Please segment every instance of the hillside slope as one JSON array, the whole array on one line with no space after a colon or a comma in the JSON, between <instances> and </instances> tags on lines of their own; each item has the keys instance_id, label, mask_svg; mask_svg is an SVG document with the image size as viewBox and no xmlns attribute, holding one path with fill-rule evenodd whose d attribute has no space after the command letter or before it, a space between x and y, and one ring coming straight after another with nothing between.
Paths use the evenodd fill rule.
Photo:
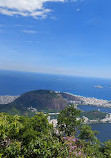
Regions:
<instances>
[{"instance_id":1,"label":"hillside slope","mask_svg":"<svg viewBox=\"0 0 111 158\"><path fill-rule=\"evenodd\" d=\"M15 100L13 103L20 106L25 107L29 107L33 106L31 107L36 108L39 110L45 110L49 109L60 110L64 109L68 104L66 100L58 93L54 92L56 91L44 90L34 90L36 91L32 91L25 93Z\"/></svg>"},{"instance_id":2,"label":"hillside slope","mask_svg":"<svg viewBox=\"0 0 111 158\"><path fill-rule=\"evenodd\" d=\"M65 108L68 104L67 100L63 98L61 94L54 91L48 90L34 90L36 91L31 91L23 94L14 101L13 102L9 104L3 105L0 106L0 112L9 112L9 113L11 112L15 114L17 113L18 114L29 113L29 110L32 106L32 108L36 108L38 112L39 111L43 111L48 112L54 111L52 112L57 111L59 111Z\"/></svg>"}]
</instances>

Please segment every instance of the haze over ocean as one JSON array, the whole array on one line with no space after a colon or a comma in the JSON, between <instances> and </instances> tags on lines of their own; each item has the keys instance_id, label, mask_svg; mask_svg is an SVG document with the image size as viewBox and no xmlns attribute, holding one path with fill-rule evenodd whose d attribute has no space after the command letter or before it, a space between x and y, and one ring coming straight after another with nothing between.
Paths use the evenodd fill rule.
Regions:
<instances>
[{"instance_id":1,"label":"haze over ocean","mask_svg":"<svg viewBox=\"0 0 111 158\"><path fill-rule=\"evenodd\" d=\"M48 89L58 91L68 92L73 94L80 95L88 97L95 97L99 99L104 99L111 100L111 79L104 79L94 78L78 77L70 76L56 75L42 74L25 72L7 71L0 70L0 95L20 95L28 91L42 89ZM93 86L101 86L104 88L96 88Z\"/></svg>"}]
</instances>

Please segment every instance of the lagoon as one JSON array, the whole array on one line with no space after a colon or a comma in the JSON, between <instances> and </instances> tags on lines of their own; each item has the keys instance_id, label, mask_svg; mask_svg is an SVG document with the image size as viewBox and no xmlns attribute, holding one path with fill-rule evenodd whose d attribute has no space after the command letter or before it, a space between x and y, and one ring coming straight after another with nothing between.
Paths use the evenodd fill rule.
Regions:
<instances>
[{"instance_id":1,"label":"lagoon","mask_svg":"<svg viewBox=\"0 0 111 158\"><path fill-rule=\"evenodd\" d=\"M90 124L90 126L91 126L93 130L95 130L99 131L99 134L97 134L97 138L102 142L104 142L108 140L109 139L111 139L111 123L93 123L95 124ZM111 113L111 108L100 107L85 105L78 105L78 108L84 111L101 110L99 111L104 112Z\"/></svg>"}]
</instances>

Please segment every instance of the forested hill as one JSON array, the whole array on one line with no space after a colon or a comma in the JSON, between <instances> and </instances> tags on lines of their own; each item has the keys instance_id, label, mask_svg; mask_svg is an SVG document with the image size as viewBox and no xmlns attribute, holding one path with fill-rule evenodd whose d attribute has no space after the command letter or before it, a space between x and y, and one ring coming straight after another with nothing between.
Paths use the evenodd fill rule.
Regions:
<instances>
[{"instance_id":1,"label":"forested hill","mask_svg":"<svg viewBox=\"0 0 111 158\"><path fill-rule=\"evenodd\" d=\"M34 90L36 91L32 91L25 93L15 100L13 103L21 106L29 107L33 106L31 107L36 108L39 110L45 110L49 109L60 110L64 109L68 104L66 100L58 93L54 92L56 91L46 90Z\"/></svg>"},{"instance_id":2,"label":"forested hill","mask_svg":"<svg viewBox=\"0 0 111 158\"><path fill-rule=\"evenodd\" d=\"M16 113L20 115L21 114L28 113L34 110L34 108L38 110L36 111L43 111L47 112L54 111L52 112L57 111L59 111L63 109L69 104L66 98L64 98L61 94L61 93L49 90L34 90L36 91L31 91L23 94L14 101L12 103L4 105L0 105L0 112L7 112L11 114L13 113L16 114ZM31 111L29 110L32 109Z\"/></svg>"}]
</instances>

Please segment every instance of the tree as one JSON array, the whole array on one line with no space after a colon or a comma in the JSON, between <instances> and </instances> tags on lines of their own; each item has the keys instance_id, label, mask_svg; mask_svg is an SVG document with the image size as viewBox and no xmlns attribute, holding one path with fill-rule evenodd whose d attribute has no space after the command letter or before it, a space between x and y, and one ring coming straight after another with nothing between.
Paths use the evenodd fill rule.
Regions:
<instances>
[{"instance_id":1,"label":"tree","mask_svg":"<svg viewBox=\"0 0 111 158\"><path fill-rule=\"evenodd\" d=\"M96 136L97 132L98 133L97 131L93 131L91 126L87 125L82 125L84 126L81 126L79 137L80 138L82 143L84 146L84 153L90 158L96 158L94 157L101 158L105 158L102 152L101 153L101 148L100 143Z\"/></svg>"},{"instance_id":2,"label":"tree","mask_svg":"<svg viewBox=\"0 0 111 158\"><path fill-rule=\"evenodd\" d=\"M79 118L80 114L80 110L75 109L74 106L71 105L71 106L66 107L65 109L61 111L58 117L58 125L59 131L62 131L62 133L67 135L70 136L74 134L76 134L77 131L79 126L80 126L80 125L82 121L83 120Z\"/></svg>"},{"instance_id":3,"label":"tree","mask_svg":"<svg viewBox=\"0 0 111 158\"><path fill-rule=\"evenodd\" d=\"M111 140L109 140L105 142L101 149L101 150L104 155L104 157L109 158L111 158Z\"/></svg>"},{"instance_id":4,"label":"tree","mask_svg":"<svg viewBox=\"0 0 111 158\"><path fill-rule=\"evenodd\" d=\"M42 114L44 113L39 113L35 116L31 118L30 118L26 116L17 116L19 115L11 116L7 114L1 113L0 114L0 157L2 158L6 157L7 158L13 158L17 157L22 158L50 158L54 157L57 158L57 157L61 158L67 156L68 152L67 148L65 147L63 143L59 141L59 138L53 135L53 126L49 124L47 117L47 115Z\"/></svg>"},{"instance_id":5,"label":"tree","mask_svg":"<svg viewBox=\"0 0 111 158\"><path fill-rule=\"evenodd\" d=\"M97 140L96 136L95 136L98 132L97 131L93 131L91 126L87 125L83 125L80 130L80 136L79 134L80 139L88 141L91 143Z\"/></svg>"}]
</instances>

